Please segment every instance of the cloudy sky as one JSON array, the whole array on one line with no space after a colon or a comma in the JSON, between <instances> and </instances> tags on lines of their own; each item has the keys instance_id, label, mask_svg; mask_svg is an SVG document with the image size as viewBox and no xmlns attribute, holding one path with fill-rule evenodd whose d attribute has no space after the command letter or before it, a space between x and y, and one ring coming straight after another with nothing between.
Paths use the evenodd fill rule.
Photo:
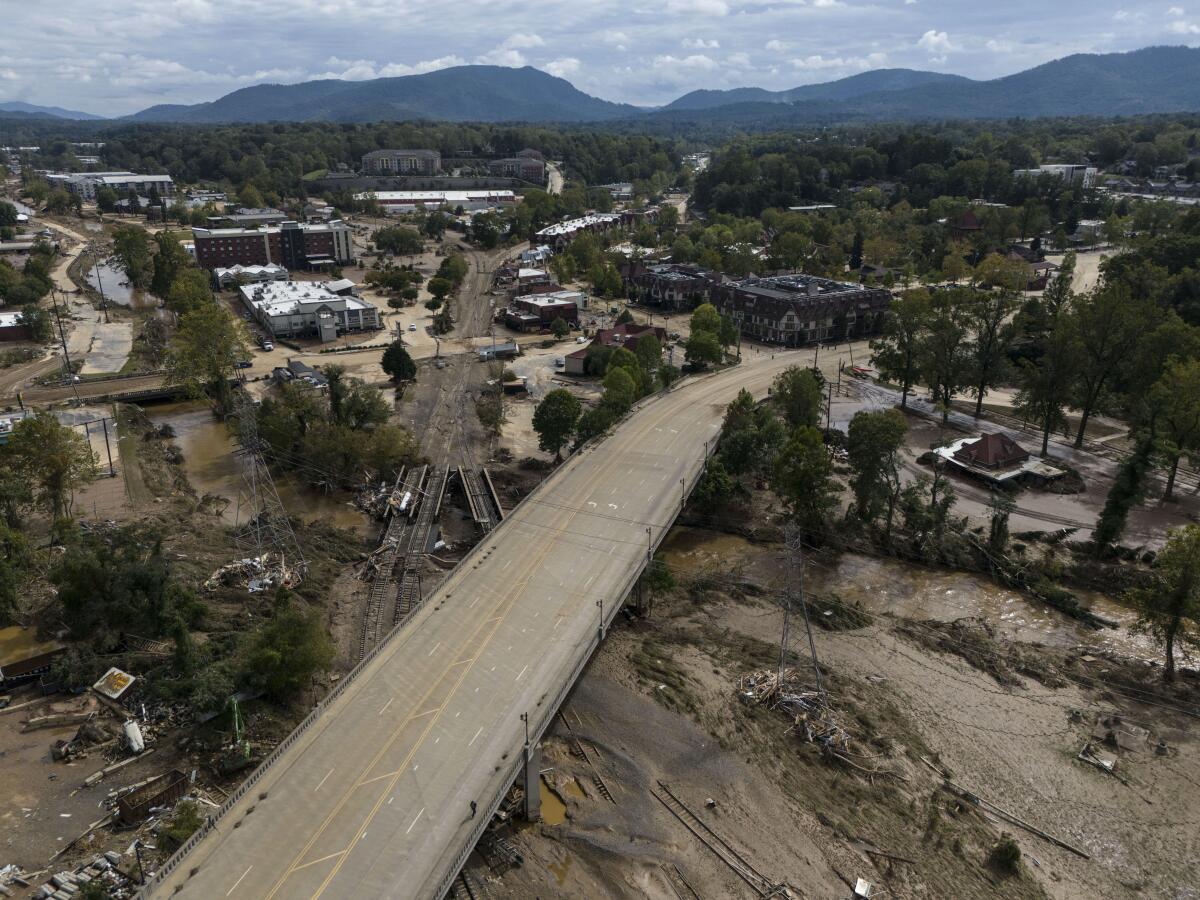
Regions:
<instances>
[{"instance_id":1,"label":"cloudy sky","mask_svg":"<svg viewBox=\"0 0 1200 900\"><path fill-rule=\"evenodd\" d=\"M0 97L118 116L156 103L208 101L240 87L261 82L289 83L320 78L360 79L417 73L467 63L533 66L566 78L586 92L608 99L648 105L664 103L689 90L752 85L781 89L883 67L924 68L986 78L1007 74L1075 52L1110 52L1157 44L1200 44L1200 0L1188 3L1097 0L777 0L568 0L146 0L58 0L54 3L0 0Z\"/></svg>"}]
</instances>

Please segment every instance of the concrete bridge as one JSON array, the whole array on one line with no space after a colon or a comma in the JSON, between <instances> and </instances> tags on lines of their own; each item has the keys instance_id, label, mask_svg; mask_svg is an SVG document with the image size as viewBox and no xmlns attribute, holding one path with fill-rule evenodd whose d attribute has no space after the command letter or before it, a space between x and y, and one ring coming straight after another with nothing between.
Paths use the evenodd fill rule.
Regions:
<instances>
[{"instance_id":1,"label":"concrete bridge","mask_svg":"<svg viewBox=\"0 0 1200 900\"><path fill-rule=\"evenodd\" d=\"M576 681L696 483L728 404L743 387L761 398L778 372L802 360L797 352L758 356L733 369L693 381L644 401L611 435L570 458L481 541L422 607L366 659L230 798L218 815L163 867L142 896L161 898L442 898L510 786L530 771L536 785L539 739Z\"/></svg>"}]
</instances>

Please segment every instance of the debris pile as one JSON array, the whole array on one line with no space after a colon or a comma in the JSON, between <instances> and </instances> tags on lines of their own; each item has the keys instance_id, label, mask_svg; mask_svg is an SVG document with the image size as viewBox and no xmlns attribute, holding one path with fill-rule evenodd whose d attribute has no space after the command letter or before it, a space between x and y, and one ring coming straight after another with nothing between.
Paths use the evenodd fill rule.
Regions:
<instances>
[{"instance_id":1,"label":"debris pile","mask_svg":"<svg viewBox=\"0 0 1200 900\"><path fill-rule=\"evenodd\" d=\"M742 679L741 692L744 697L782 712L792 720L791 733L803 734L808 742L821 744L823 752L845 752L848 748L852 737L835 720L821 693L816 691L799 689L796 669L787 668L782 673L766 670L748 675Z\"/></svg>"},{"instance_id":2,"label":"debris pile","mask_svg":"<svg viewBox=\"0 0 1200 900\"><path fill-rule=\"evenodd\" d=\"M381 482L377 485L367 480L357 491L353 500L354 506L377 519L385 519L389 514L395 503L399 502L398 498L394 498L394 492L392 486L385 482Z\"/></svg>"},{"instance_id":3,"label":"debris pile","mask_svg":"<svg viewBox=\"0 0 1200 900\"><path fill-rule=\"evenodd\" d=\"M225 565L216 570L204 584L205 589L211 591L223 586L245 587L251 594L279 586L290 588L300 584L305 574L304 565L288 566L283 554L270 552L258 557L243 558Z\"/></svg>"},{"instance_id":4,"label":"debris pile","mask_svg":"<svg viewBox=\"0 0 1200 900\"><path fill-rule=\"evenodd\" d=\"M88 883L97 882L109 896L117 900L134 897L138 890L137 864L113 850L96 856L86 863L51 874L31 895L38 900L45 898L61 900L79 895ZM0 870L0 885L5 888L4 893L9 896L8 884L14 884L23 888L31 886L37 879L45 876L45 870L34 873L24 873L12 865Z\"/></svg>"}]
</instances>

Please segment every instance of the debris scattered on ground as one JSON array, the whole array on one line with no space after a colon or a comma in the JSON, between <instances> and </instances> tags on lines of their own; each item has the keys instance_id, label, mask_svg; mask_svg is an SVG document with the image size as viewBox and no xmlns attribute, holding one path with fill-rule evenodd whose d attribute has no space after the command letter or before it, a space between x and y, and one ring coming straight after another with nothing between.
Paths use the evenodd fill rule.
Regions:
<instances>
[{"instance_id":1,"label":"debris scattered on ground","mask_svg":"<svg viewBox=\"0 0 1200 900\"><path fill-rule=\"evenodd\" d=\"M303 565L289 566L281 553L266 553L259 557L244 558L225 565L216 570L204 584L205 589L211 591L223 586L233 586L244 587L251 593L261 592L277 586L292 588L302 581L305 573Z\"/></svg>"}]
</instances>

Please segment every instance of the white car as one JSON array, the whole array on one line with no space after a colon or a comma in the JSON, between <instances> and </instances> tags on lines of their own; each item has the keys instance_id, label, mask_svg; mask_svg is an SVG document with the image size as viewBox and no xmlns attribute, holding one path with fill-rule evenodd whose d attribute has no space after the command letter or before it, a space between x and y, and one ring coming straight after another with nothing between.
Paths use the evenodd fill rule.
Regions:
<instances>
[{"instance_id":1,"label":"white car","mask_svg":"<svg viewBox=\"0 0 1200 900\"><path fill-rule=\"evenodd\" d=\"M583 344L587 342L587 337L580 336L575 339L575 344Z\"/></svg>"},{"instance_id":2,"label":"white car","mask_svg":"<svg viewBox=\"0 0 1200 900\"><path fill-rule=\"evenodd\" d=\"M408 327L408 332L413 332L417 331L417 326L415 323L411 323Z\"/></svg>"}]
</instances>

